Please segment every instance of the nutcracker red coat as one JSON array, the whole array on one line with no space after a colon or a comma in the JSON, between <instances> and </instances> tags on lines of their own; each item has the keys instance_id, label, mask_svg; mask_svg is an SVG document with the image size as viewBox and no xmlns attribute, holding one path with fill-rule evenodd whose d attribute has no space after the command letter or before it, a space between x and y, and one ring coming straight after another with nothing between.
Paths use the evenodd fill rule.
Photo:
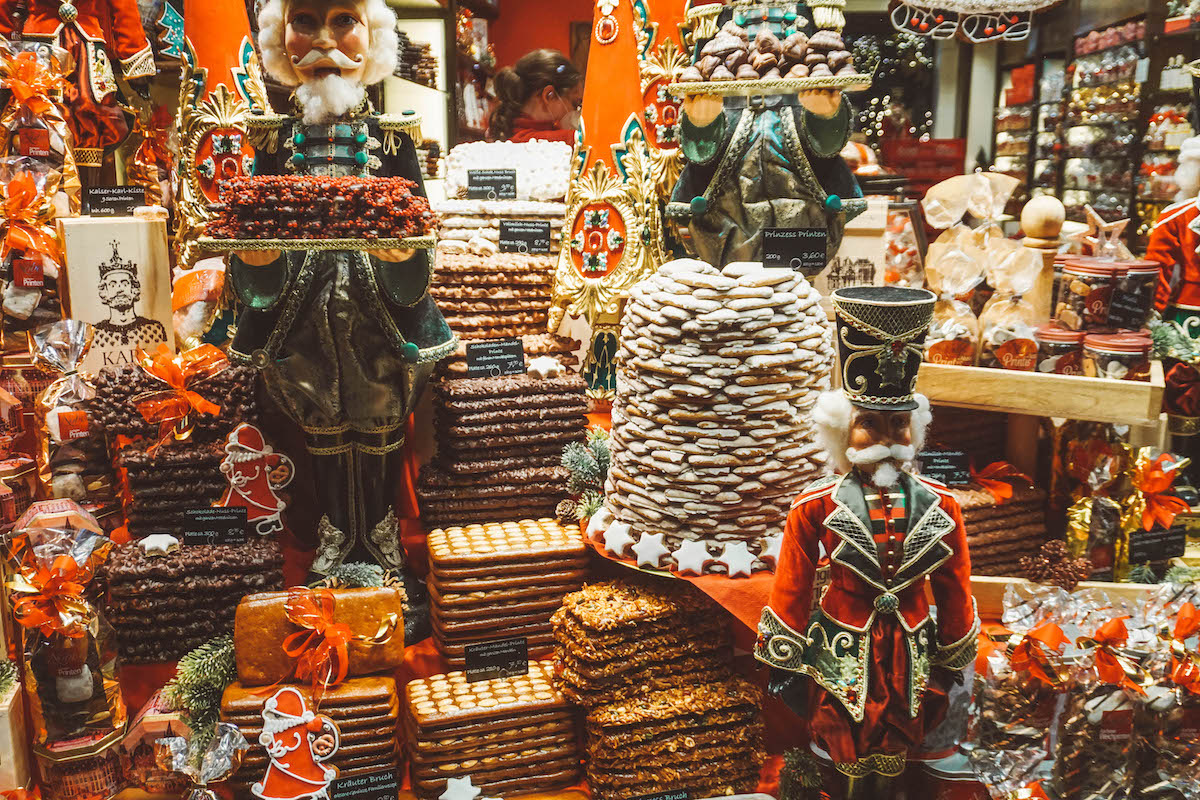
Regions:
<instances>
[{"instance_id":1,"label":"nutcracker red coat","mask_svg":"<svg viewBox=\"0 0 1200 800\"><path fill-rule=\"evenodd\" d=\"M75 141L77 163L81 166L100 166L105 149L119 144L128 132L124 118L113 101L117 90L112 61L117 61L122 76L127 80L155 75L156 70L152 48L144 33L136 0L77 0L69 3L56 0L28 0L28 17L21 30L26 39L51 42L71 52L77 62L65 100L72 113L68 117ZM13 16L16 6L14 0L5 0L0 6L0 35L9 37L17 26Z\"/></svg>"},{"instance_id":2,"label":"nutcracker red coat","mask_svg":"<svg viewBox=\"0 0 1200 800\"><path fill-rule=\"evenodd\" d=\"M960 505L940 484L902 472L899 485L907 497L907 528L900 562L890 577L884 577L857 472L819 481L796 499L789 514L772 593L760 626L756 656L770 666L807 675L821 688L810 714L814 737L838 764L887 759L903 764L904 752L919 745L927 719L941 709L922 707L932 666L962 669L974 656L978 623L970 590L970 564ZM830 554L831 574L817 613L811 613L815 572L821 547ZM932 619L925 589L928 579L938 610L937 622Z\"/></svg>"}]
</instances>

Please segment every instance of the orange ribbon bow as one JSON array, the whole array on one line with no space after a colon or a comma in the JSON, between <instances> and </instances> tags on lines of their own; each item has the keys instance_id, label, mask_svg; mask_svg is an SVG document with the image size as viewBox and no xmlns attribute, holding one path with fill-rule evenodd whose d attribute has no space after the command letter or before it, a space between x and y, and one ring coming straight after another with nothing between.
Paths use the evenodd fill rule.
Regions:
<instances>
[{"instance_id":1,"label":"orange ribbon bow","mask_svg":"<svg viewBox=\"0 0 1200 800\"><path fill-rule=\"evenodd\" d=\"M970 472L972 482L980 486L991 494L995 500L997 505L1003 505L1013 497L1014 487L1010 480L1020 480L1027 486L1033 486L1032 479L1010 463L1002 461L997 461L987 466L981 471L976 471L972 465Z\"/></svg>"},{"instance_id":2,"label":"orange ribbon bow","mask_svg":"<svg viewBox=\"0 0 1200 800\"><path fill-rule=\"evenodd\" d=\"M147 451L152 457L160 447L172 439L181 440L188 438L192 430L191 413L218 415L222 408L189 388L193 382L213 376L230 366L224 353L214 346L206 344L178 354L172 354L165 344L161 344L152 355L139 348L137 352L138 362L145 371L166 383L170 389L146 393L134 398L137 409L147 421L159 424L159 439Z\"/></svg>"},{"instance_id":3,"label":"orange ribbon bow","mask_svg":"<svg viewBox=\"0 0 1200 800\"><path fill-rule=\"evenodd\" d=\"M5 218L5 232L0 256L6 256L10 251L31 252L48 256L58 263L63 262L59 244L51 229L42 220L48 206L32 175L22 171L7 184L3 204L3 214Z\"/></svg>"},{"instance_id":4,"label":"orange ribbon bow","mask_svg":"<svg viewBox=\"0 0 1200 800\"><path fill-rule=\"evenodd\" d=\"M14 596L13 607L14 616L23 627L39 630L46 637L56 634L74 638L85 635L92 610L83 597L85 586L91 578L91 567L80 567L70 555L59 555L49 567L27 564L20 567L8 585Z\"/></svg>"},{"instance_id":5,"label":"orange ribbon bow","mask_svg":"<svg viewBox=\"0 0 1200 800\"><path fill-rule=\"evenodd\" d=\"M1179 497L1164 494L1171 488L1178 474L1179 465L1170 454L1164 453L1151 460L1144 454L1139 457L1133 476L1133 483L1136 489L1140 491L1144 505L1142 509L1141 520L1143 529L1149 531L1158 525L1164 528L1170 528L1178 514L1188 511L1190 506Z\"/></svg>"},{"instance_id":6,"label":"orange ribbon bow","mask_svg":"<svg viewBox=\"0 0 1200 800\"><path fill-rule=\"evenodd\" d=\"M287 657L296 659L295 670L296 680L309 680L315 703L319 703L326 690L345 681L349 671L349 645L351 641L360 641L372 645L386 643L390 639L398 621L394 613L385 618L376 634L371 637L355 635L348 624L334 622L335 596L329 588L313 589L302 587L292 587L285 605L287 620L303 629L284 638L282 646Z\"/></svg>"},{"instance_id":7,"label":"orange ribbon bow","mask_svg":"<svg viewBox=\"0 0 1200 800\"><path fill-rule=\"evenodd\" d=\"M1103 624L1090 639L1082 637L1076 641L1079 646L1095 648L1093 658L1098 678L1105 683L1125 688L1143 695L1145 690L1133 679L1140 674L1139 668L1128 658L1118 654L1117 650L1125 645L1128 639L1128 631L1123 616L1109 621Z\"/></svg>"},{"instance_id":8,"label":"orange ribbon bow","mask_svg":"<svg viewBox=\"0 0 1200 800\"><path fill-rule=\"evenodd\" d=\"M1197 655L1187 650L1186 641L1200 631L1200 613L1192 603L1188 602L1183 605L1177 614L1174 629L1165 638L1169 637L1172 656L1171 680L1190 694L1200 695L1200 667L1197 663Z\"/></svg>"},{"instance_id":9,"label":"orange ribbon bow","mask_svg":"<svg viewBox=\"0 0 1200 800\"><path fill-rule=\"evenodd\" d=\"M50 94L66 86L66 79L40 63L36 54L32 52L22 52L4 57L4 74L1 83L11 90L15 102L35 115L42 115L54 109L54 104L49 98Z\"/></svg>"},{"instance_id":10,"label":"orange ribbon bow","mask_svg":"<svg viewBox=\"0 0 1200 800\"><path fill-rule=\"evenodd\" d=\"M1010 668L1016 672L1027 672L1032 676L1050 686L1057 686L1062 683L1062 678L1051 663L1051 653L1055 654L1069 641L1059 626L1052 623L1046 623L1020 637L1014 636L1009 640L1008 651Z\"/></svg>"}]
</instances>

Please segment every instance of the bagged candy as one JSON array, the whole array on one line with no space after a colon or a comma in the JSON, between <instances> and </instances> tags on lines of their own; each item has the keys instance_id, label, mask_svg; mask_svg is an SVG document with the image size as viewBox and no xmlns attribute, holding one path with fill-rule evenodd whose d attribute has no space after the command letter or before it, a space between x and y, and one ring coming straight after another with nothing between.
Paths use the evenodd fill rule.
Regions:
<instances>
[{"instance_id":1,"label":"bagged candy","mask_svg":"<svg viewBox=\"0 0 1200 800\"><path fill-rule=\"evenodd\" d=\"M112 630L87 595L89 584L113 545L103 534L97 520L72 501L53 500L34 503L17 522L10 539L10 556L15 567L7 586L14 619L27 630L24 639L24 687L29 698L35 745L54 743L86 735L100 735L123 728L127 718L117 679L118 661Z\"/></svg>"},{"instance_id":2,"label":"bagged candy","mask_svg":"<svg viewBox=\"0 0 1200 800\"><path fill-rule=\"evenodd\" d=\"M0 158L26 157L35 160L54 177L43 189L59 215L77 215L81 208L81 185L61 102L67 82L65 76L72 70L72 58L66 51L43 42L24 41L20 42L0 42L0 85L11 91L8 103L0 114Z\"/></svg>"},{"instance_id":3,"label":"bagged candy","mask_svg":"<svg viewBox=\"0 0 1200 800\"><path fill-rule=\"evenodd\" d=\"M1039 770L1046 755L1044 750L1037 748L1027 748L1019 750L998 750L979 748L970 751L968 755L969 762L978 779L988 791L989 796L995 800L1024 800L1028 798L1045 798L1038 779Z\"/></svg>"},{"instance_id":4,"label":"bagged candy","mask_svg":"<svg viewBox=\"0 0 1200 800\"><path fill-rule=\"evenodd\" d=\"M0 291L2 295L2 321L0 325L4 354L10 356L31 353L29 334L34 328L62 319L62 305L58 282L63 270L63 257L57 236L52 227L53 211L46 196L54 174L30 159L0 159L0 182L3 194L3 217L0 244Z\"/></svg>"},{"instance_id":5,"label":"bagged candy","mask_svg":"<svg viewBox=\"0 0 1200 800\"><path fill-rule=\"evenodd\" d=\"M1196 638L1200 631L1200 611L1190 602L1184 603L1172 620L1162 626L1158 648L1150 659L1148 670L1150 678L1139 709L1136 723L1143 740L1138 756L1134 787L1139 796L1180 793L1187 800L1200 799L1200 654Z\"/></svg>"},{"instance_id":6,"label":"bagged candy","mask_svg":"<svg viewBox=\"0 0 1200 800\"><path fill-rule=\"evenodd\" d=\"M103 441L91 435L87 406L95 395L95 388L78 370L92 343L94 328L89 323L69 319L39 328L33 335L36 356L44 366L59 377L38 396L36 411L38 422L38 464L44 492L52 497L84 502L105 489L111 489Z\"/></svg>"},{"instance_id":7,"label":"bagged candy","mask_svg":"<svg viewBox=\"0 0 1200 800\"><path fill-rule=\"evenodd\" d=\"M1066 690L1069 675L1061 650L1068 640L1059 625L1046 621L1024 634L1012 634L995 644L985 659L985 667L976 676L974 703L973 738L980 748L987 750L1045 749L1049 746L1047 737L1053 726L1060 695Z\"/></svg>"},{"instance_id":8,"label":"bagged candy","mask_svg":"<svg viewBox=\"0 0 1200 800\"><path fill-rule=\"evenodd\" d=\"M1043 266L1040 254L1009 239L994 239L988 243L988 282L996 291L980 317L981 335L980 366L1029 371L1036 369L1038 345L1033 333L1041 321L1036 308L1026 297L1037 281Z\"/></svg>"},{"instance_id":9,"label":"bagged candy","mask_svg":"<svg viewBox=\"0 0 1200 800\"><path fill-rule=\"evenodd\" d=\"M979 338L979 323L971 308L963 299L982 281L984 266L983 252L974 245L974 235L966 226L957 225L944 233L930 248L926 276L930 289L939 295L925 344L925 359L931 363L961 365L973 365L976 361Z\"/></svg>"}]
</instances>

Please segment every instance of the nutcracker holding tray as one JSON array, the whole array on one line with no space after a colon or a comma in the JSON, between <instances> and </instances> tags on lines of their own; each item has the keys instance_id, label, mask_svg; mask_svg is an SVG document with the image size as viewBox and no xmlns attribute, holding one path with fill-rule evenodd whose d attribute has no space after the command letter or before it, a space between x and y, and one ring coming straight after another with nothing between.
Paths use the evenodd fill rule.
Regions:
<instances>
[{"instance_id":1,"label":"nutcracker holding tray","mask_svg":"<svg viewBox=\"0 0 1200 800\"><path fill-rule=\"evenodd\" d=\"M216 217L200 247L231 252L230 271L236 296L243 309L229 355L259 367L274 400L305 432L321 508L313 573L325 574L346 561L373 561L403 574L411 605L421 605L425 590L408 571L395 506L401 476L397 460L407 420L437 360L454 351L457 342L428 293L431 274L432 221L413 142L420 120L415 114L387 115L372 110L365 89L393 72L397 55L396 18L384 0L265 0L259 15L264 68L279 81L294 87L295 115L255 114L247 122L256 154L253 177L225 181ZM425 615L411 608L404 615L409 638L426 627Z\"/></svg>"}]
</instances>

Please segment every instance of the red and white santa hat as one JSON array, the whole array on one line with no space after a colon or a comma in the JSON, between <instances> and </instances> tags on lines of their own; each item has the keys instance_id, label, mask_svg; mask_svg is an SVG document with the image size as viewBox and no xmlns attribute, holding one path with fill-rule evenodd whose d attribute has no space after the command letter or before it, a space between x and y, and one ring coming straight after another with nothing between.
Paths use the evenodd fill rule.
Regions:
<instances>
[{"instance_id":1,"label":"red and white santa hat","mask_svg":"<svg viewBox=\"0 0 1200 800\"><path fill-rule=\"evenodd\" d=\"M310 722L315 718L314 712L308 709L304 698L295 687L288 686L282 688L266 701L262 713L263 722L262 735L273 735Z\"/></svg>"}]
</instances>

